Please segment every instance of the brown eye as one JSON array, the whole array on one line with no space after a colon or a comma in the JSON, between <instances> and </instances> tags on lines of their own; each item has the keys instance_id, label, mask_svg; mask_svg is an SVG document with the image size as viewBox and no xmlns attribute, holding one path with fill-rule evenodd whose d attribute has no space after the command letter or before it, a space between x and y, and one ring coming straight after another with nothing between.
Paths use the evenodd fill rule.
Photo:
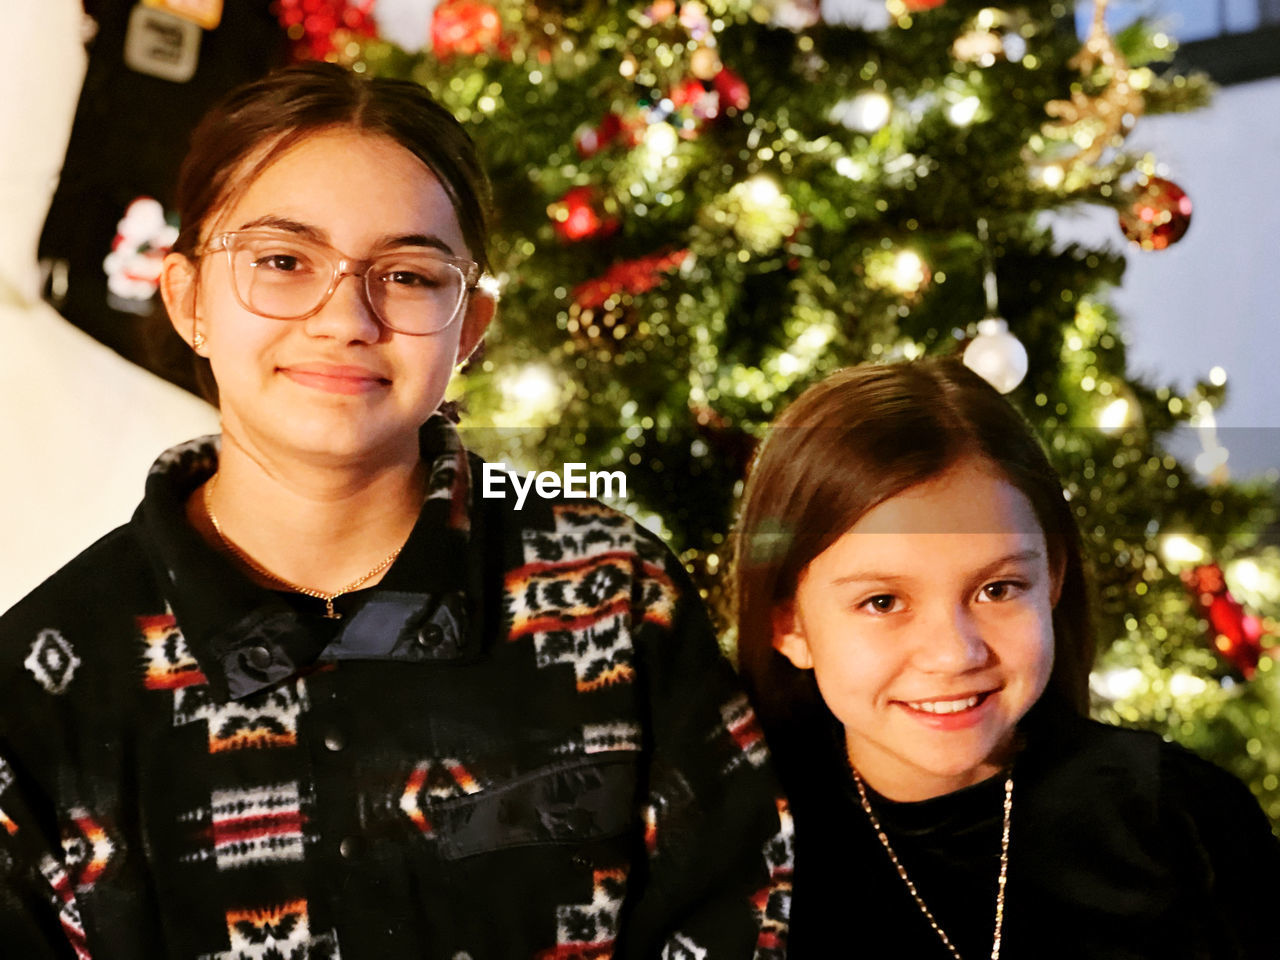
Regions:
<instances>
[{"instance_id":1,"label":"brown eye","mask_svg":"<svg viewBox=\"0 0 1280 960\"><path fill-rule=\"evenodd\" d=\"M263 268L280 272L292 272L297 270L300 264L297 257L286 255L272 255L255 260L252 264L255 268Z\"/></svg>"},{"instance_id":2,"label":"brown eye","mask_svg":"<svg viewBox=\"0 0 1280 960\"><path fill-rule=\"evenodd\" d=\"M891 613L898 603L898 598L890 594L882 594L873 596L862 602L859 606L873 613Z\"/></svg>"},{"instance_id":3,"label":"brown eye","mask_svg":"<svg viewBox=\"0 0 1280 960\"><path fill-rule=\"evenodd\" d=\"M982 587L978 598L978 602L999 602L1011 599L1021 594L1026 588L1026 584L1019 581L1009 580L1000 580L988 584Z\"/></svg>"}]
</instances>

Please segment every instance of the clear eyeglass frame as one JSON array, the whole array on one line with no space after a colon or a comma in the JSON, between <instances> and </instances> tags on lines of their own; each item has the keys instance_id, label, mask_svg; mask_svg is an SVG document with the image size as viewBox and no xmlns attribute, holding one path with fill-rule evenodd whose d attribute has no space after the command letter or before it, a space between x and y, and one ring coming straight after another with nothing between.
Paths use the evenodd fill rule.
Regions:
<instances>
[{"instance_id":1,"label":"clear eyeglass frame","mask_svg":"<svg viewBox=\"0 0 1280 960\"><path fill-rule=\"evenodd\" d=\"M483 270L475 261L438 252L415 250L412 254L444 265L456 273L460 279L456 302L451 311L440 311L438 315L446 318L425 325L426 329L407 329L388 320L371 285L374 268L392 258L403 256L403 251L384 254L365 259L351 258L323 241L274 230L225 231L211 238L205 248L192 258L197 260L218 250L225 251L235 297L241 308L264 318L290 321L305 320L320 311L331 299L342 279L349 276L360 278L364 301L380 324L390 331L412 336L425 336L440 333L452 326L463 312L469 294L483 284ZM304 311L284 313L267 312L249 302L251 298L242 289L236 261L236 254L242 243L254 239L275 240L316 251L320 262L328 266L329 279L315 303Z\"/></svg>"}]
</instances>

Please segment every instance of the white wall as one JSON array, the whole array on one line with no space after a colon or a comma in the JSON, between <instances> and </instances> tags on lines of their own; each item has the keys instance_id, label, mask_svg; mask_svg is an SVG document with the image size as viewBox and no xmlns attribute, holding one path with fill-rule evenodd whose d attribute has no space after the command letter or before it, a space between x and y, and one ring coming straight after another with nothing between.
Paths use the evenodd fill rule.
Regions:
<instances>
[{"instance_id":1,"label":"white wall","mask_svg":"<svg viewBox=\"0 0 1280 960\"><path fill-rule=\"evenodd\" d=\"M1211 107L1197 112L1142 118L1129 141L1130 148L1151 151L1168 167L1167 177L1186 189L1194 204L1190 230L1180 242L1164 251L1145 252L1124 242L1112 212L1098 209L1057 224L1058 235L1094 243L1107 242L1125 250L1129 262L1124 281L1111 300L1124 317L1132 371L1148 373L1153 381L1187 387L1217 365L1227 370L1227 400L1216 416L1221 440L1231 453L1227 464L1233 477L1246 477L1280 465L1280 290L1280 77L1219 90Z\"/></svg>"},{"instance_id":2,"label":"white wall","mask_svg":"<svg viewBox=\"0 0 1280 960\"><path fill-rule=\"evenodd\" d=\"M39 281L35 250L66 145L85 67L80 0L42 0L6 6L6 27L15 39L0 60L0 301L0 611L6 608L100 535L128 519L141 496L145 471L160 451L177 442L217 430L216 410L131 364L76 329L36 297Z\"/></svg>"}]
</instances>

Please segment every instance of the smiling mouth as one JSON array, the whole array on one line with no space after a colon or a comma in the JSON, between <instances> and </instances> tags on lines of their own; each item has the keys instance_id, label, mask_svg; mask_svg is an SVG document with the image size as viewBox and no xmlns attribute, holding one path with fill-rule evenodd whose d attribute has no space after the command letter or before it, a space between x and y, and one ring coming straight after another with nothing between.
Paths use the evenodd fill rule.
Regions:
<instances>
[{"instance_id":1,"label":"smiling mouth","mask_svg":"<svg viewBox=\"0 0 1280 960\"><path fill-rule=\"evenodd\" d=\"M910 701L897 701L910 709L925 713L937 715L952 715L975 709L996 691L992 690L964 697L949 699Z\"/></svg>"},{"instance_id":2,"label":"smiling mouth","mask_svg":"<svg viewBox=\"0 0 1280 960\"><path fill-rule=\"evenodd\" d=\"M380 389L390 384L390 380L371 370L356 366L319 364L300 364L295 366L277 368L279 372L301 385L329 393L346 394L358 394Z\"/></svg>"}]
</instances>

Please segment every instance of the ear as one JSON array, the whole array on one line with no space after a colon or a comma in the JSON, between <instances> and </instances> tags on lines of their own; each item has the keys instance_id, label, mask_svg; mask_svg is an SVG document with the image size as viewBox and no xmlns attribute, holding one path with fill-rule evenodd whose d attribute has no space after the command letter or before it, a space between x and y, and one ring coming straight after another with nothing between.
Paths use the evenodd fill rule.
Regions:
<instances>
[{"instance_id":1,"label":"ear","mask_svg":"<svg viewBox=\"0 0 1280 960\"><path fill-rule=\"evenodd\" d=\"M1065 574L1065 558L1061 555L1061 551L1051 551L1049 562L1050 588L1050 594L1051 608L1056 608L1061 596Z\"/></svg>"},{"instance_id":2,"label":"ear","mask_svg":"<svg viewBox=\"0 0 1280 960\"><path fill-rule=\"evenodd\" d=\"M165 256L160 277L160 292L170 321L178 335L196 352L203 355L202 350L193 345L193 338L197 329L196 303L197 283L197 265L183 254L171 252Z\"/></svg>"},{"instance_id":3,"label":"ear","mask_svg":"<svg viewBox=\"0 0 1280 960\"><path fill-rule=\"evenodd\" d=\"M459 365L468 359L480 343L495 314L497 301L494 295L478 287L469 295L461 329L455 365Z\"/></svg>"},{"instance_id":4,"label":"ear","mask_svg":"<svg viewBox=\"0 0 1280 960\"><path fill-rule=\"evenodd\" d=\"M772 615L772 645L797 668L802 670L813 669L813 657L802 626L796 614L793 601L789 601L774 608Z\"/></svg>"}]
</instances>

